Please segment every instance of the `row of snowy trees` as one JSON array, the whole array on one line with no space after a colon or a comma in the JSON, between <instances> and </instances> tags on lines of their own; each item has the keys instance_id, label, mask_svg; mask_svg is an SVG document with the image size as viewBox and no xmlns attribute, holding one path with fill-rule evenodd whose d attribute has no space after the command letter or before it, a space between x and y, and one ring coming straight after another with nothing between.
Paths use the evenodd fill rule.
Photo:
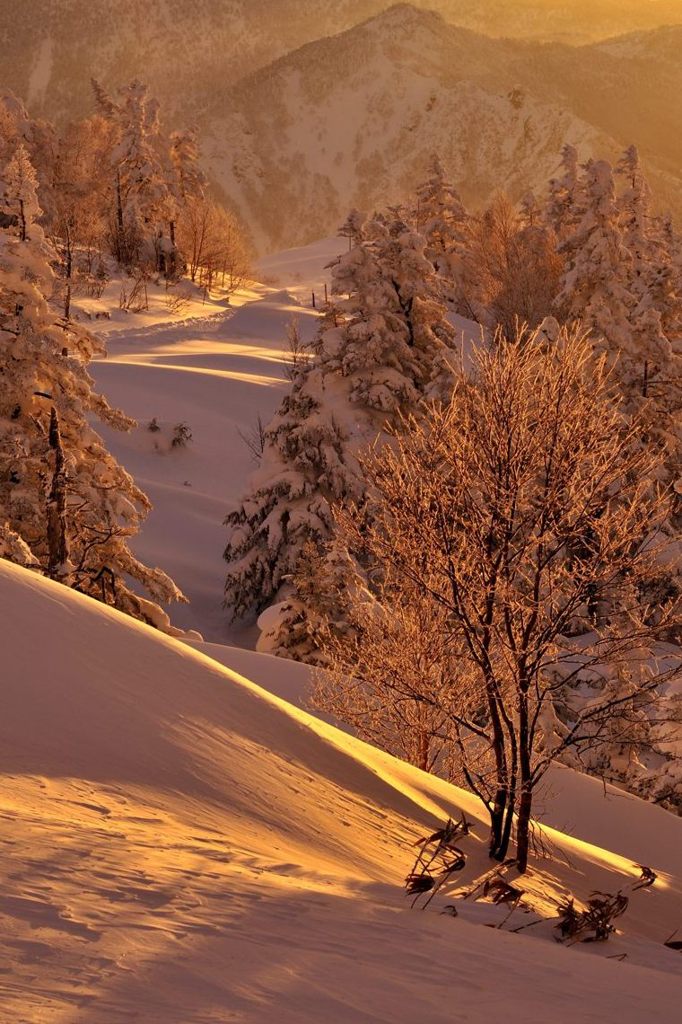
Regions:
<instances>
[{"instance_id":1,"label":"row of snowy trees","mask_svg":"<svg viewBox=\"0 0 682 1024\"><path fill-rule=\"evenodd\" d=\"M231 566L226 589L227 603L239 616L263 609L293 587L292 574L307 542L324 543L330 538L328 503L358 496L357 468L350 454L381 435L398 413L410 412L433 393L424 387L425 366L429 380L440 378L460 345L447 318L452 309L476 319L487 329L515 337L517 324L557 331L549 317L565 322L579 320L592 334L596 352L604 352L617 379L627 415L644 414L648 424L647 444L658 443L665 453L661 482L677 487L681 476L680 363L682 356L682 245L669 220L654 217L636 151L629 148L617 170L624 187L617 195L613 170L604 161L590 161L580 169L576 151L566 146L562 157L563 177L552 181L544 204L528 196L517 211L503 198L475 217L467 213L437 159L413 206L364 222L354 214L342 231L352 246L333 266L332 303L324 316L311 360L300 364L290 393L266 434L262 463L247 501L227 518L233 529L226 553ZM432 347L420 348L420 335L412 323L419 314L440 343L436 359ZM272 642L276 651L302 653L285 630ZM328 459L349 470L329 485ZM314 425L312 450L307 423Z\"/></svg>"},{"instance_id":2,"label":"row of snowy trees","mask_svg":"<svg viewBox=\"0 0 682 1024\"><path fill-rule=\"evenodd\" d=\"M453 311L479 321L489 344L525 346L523 322L539 330L534 342L549 352L562 350L568 336L558 323L579 320L590 335L594 366L600 358L613 389L611 410L643 460L637 472L622 466L613 493L627 496L636 483L652 501L665 500L665 516L658 522L663 538L678 535L680 521L681 248L670 221L654 216L635 149L628 150L615 172L602 160L579 166L576 151L565 147L561 172L541 202L528 195L518 209L501 196L479 215L469 215L437 160L411 206L364 222L354 215L344 229L351 249L332 266L333 297L307 361L298 361L290 393L265 433L262 460L247 498L228 515L226 604L237 616L260 614L261 649L332 666L345 644L355 645L355 663L362 666L359 620L369 612L363 594L379 599L387 560L358 542L351 550L338 524L338 509L357 509L371 521L385 522L367 463L367 445L381 451L386 438L417 429L438 402L447 402L464 374L459 340L451 327ZM653 725L654 714L635 714L649 754L644 766L635 754L631 735L594 753L580 752L586 766L667 803L682 798L682 780L675 776L667 734ZM665 543L657 556L666 560L662 572L650 572L631 591L644 635L664 624L667 639L679 637L679 572ZM452 621L431 609L418 617L414 577L391 592L391 620L400 623L398 650L412 649L423 674ZM576 636L592 637L596 627L613 626L612 605L603 602L596 581L589 581L570 628ZM425 768L438 765L443 723L427 747L418 728L404 729L399 751ZM370 739L381 742L364 677L345 716ZM415 722L430 714L422 693L407 701L403 692L400 713ZM367 655L389 679L391 661L385 639ZM577 690L601 689L613 666L602 677L580 678ZM542 722L556 725L570 703L564 694L561 711L543 709ZM589 550L596 526L589 524L582 541ZM340 710L327 689L327 706ZM342 664L347 678L352 666L348 659Z\"/></svg>"},{"instance_id":3,"label":"row of snowy trees","mask_svg":"<svg viewBox=\"0 0 682 1024\"><path fill-rule=\"evenodd\" d=\"M416 410L423 399L446 394L453 384L448 355L455 345L455 333L448 320L432 264L425 255L425 239L398 217L377 217L365 223L353 213L342 231L352 247L333 267L333 292L336 298L323 317L311 359L299 362L290 391L266 432L262 461L247 499L228 516L231 533L225 556L230 563L226 589L227 600L237 616L271 605L261 647L300 658L313 657L321 610L316 608L316 595L307 600L293 581L302 562L328 540L332 532L331 506L337 501L362 500L366 488L357 453L383 435L401 413Z\"/></svg>"},{"instance_id":4,"label":"row of snowy trees","mask_svg":"<svg viewBox=\"0 0 682 1024\"><path fill-rule=\"evenodd\" d=\"M236 217L209 197L206 178L200 167L197 138L193 130L164 131L158 106L144 84L135 80L112 96L93 81L96 114L59 131L49 124L32 120L19 100L7 95L0 102L0 162L6 163L19 145L25 146L36 172L41 213L40 222L54 246L65 292L77 287L97 289L106 280L107 254L126 270L145 270L174 280L192 261L192 278L223 273L231 280L245 276L250 260L249 243ZM198 241L196 227L198 220L204 226Z\"/></svg>"},{"instance_id":5,"label":"row of snowy trees","mask_svg":"<svg viewBox=\"0 0 682 1024\"><path fill-rule=\"evenodd\" d=\"M93 417L118 430L130 430L135 424L96 393L87 368L91 359L102 352L101 342L55 307L53 300L57 283L53 267L59 259L41 224L37 177L25 146L19 142L0 171L3 199L0 233L0 554L167 631L173 631L167 616L156 603L185 599L165 572L145 566L130 550L129 543L151 507L147 497L111 455L91 424Z\"/></svg>"},{"instance_id":6,"label":"row of snowy trees","mask_svg":"<svg viewBox=\"0 0 682 1024\"><path fill-rule=\"evenodd\" d=\"M135 80L112 97L93 81L97 113L60 131L46 122L32 120L20 100L6 94L0 101L0 555L42 571L53 578L172 633L173 627L159 605L185 598L162 570L149 568L133 556L129 544L151 507L149 500L107 450L92 426L93 417L116 429L130 430L135 423L95 392L87 367L92 358L103 353L102 344L76 321L71 300L80 291L99 296L114 262L133 275L153 273L173 280L189 269L191 278L209 288L219 273L226 288L236 287L248 271L249 254L244 235L234 217L209 198L193 131L163 132L158 107L143 84Z\"/></svg>"}]
</instances>

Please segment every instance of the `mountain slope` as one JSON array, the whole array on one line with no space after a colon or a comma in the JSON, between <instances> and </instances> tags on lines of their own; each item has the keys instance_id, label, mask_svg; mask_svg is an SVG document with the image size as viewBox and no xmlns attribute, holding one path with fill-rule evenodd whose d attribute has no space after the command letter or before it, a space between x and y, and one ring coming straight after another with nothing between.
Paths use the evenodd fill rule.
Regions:
<instances>
[{"instance_id":1,"label":"mountain slope","mask_svg":"<svg viewBox=\"0 0 682 1024\"><path fill-rule=\"evenodd\" d=\"M148 82L170 116L189 117L201 112L205 96L226 80L235 80L252 68L260 66L317 35L319 25L310 22L311 4L295 0L278 0L276 17L272 19L272 5L265 0L194 0L193 4L172 0L151 4L138 0L32 0L4 0L0 8L0 32L5 56L0 82L26 99L35 114L63 118L86 113L92 108L90 77L95 76L111 89L137 76ZM339 0L334 13L324 18L333 32L348 26L361 0Z\"/></svg>"},{"instance_id":2,"label":"mountain slope","mask_svg":"<svg viewBox=\"0 0 682 1024\"><path fill-rule=\"evenodd\" d=\"M403 3L338 36L314 42L246 78L217 99L207 115L203 146L212 174L249 223L261 248L274 249L307 242L332 232L353 205L365 210L401 200L425 173L430 153L436 148L468 203L478 204L502 187L517 198L530 188L542 190L557 168L562 144L576 144L585 157L595 153L615 159L626 144L636 139L663 86L642 98L640 119L625 125L612 95L624 76L624 59L600 51L495 40L446 24L440 16ZM672 160L658 161L658 149L652 145L645 152L654 187L662 204L681 203L679 173L672 173ZM592 122L588 93L597 94L601 73L616 83L602 104L600 117ZM670 156L677 143L667 142ZM602 71L587 72L596 63Z\"/></svg>"},{"instance_id":3,"label":"mountain slope","mask_svg":"<svg viewBox=\"0 0 682 1024\"><path fill-rule=\"evenodd\" d=\"M611 815L648 838L651 865L662 879L630 907L622 935L603 953L628 953L624 964L559 948L549 939L507 934L479 926L500 917L490 904L465 904L459 920L407 911L399 885L409 865L415 838L463 808L474 826L467 841L468 880L487 865L480 809L472 798L313 719L191 649L82 596L0 561L0 614L5 632L0 750L2 1004L4 1019L45 1024L107 1024L138 1019L148 1024L216 1024L227 1020L295 1024L420 1021L443 1024L456 1014L473 1021L504 1018L540 1024L571 998L571 1020L617 1019L627 1024L670 1018L679 992L679 957L660 946L680 912L679 820L632 799L624 810L604 802L601 823ZM559 860L537 862L527 882L536 905L547 907L567 886L581 895L596 887L613 890L636 877L639 869L625 856L546 830ZM564 813L580 817L574 796Z\"/></svg>"},{"instance_id":4,"label":"mountain slope","mask_svg":"<svg viewBox=\"0 0 682 1024\"><path fill-rule=\"evenodd\" d=\"M390 7L389 0L292 0L217 0L166 0L152 4L142 0L20 0L4 0L0 8L0 38L4 46L0 88L10 88L29 101L35 114L64 117L87 112L91 106L89 79L94 75L111 88L135 76L148 80L166 110L181 119L200 116L206 98L222 86L312 40L341 31ZM681 0L575 0L561 4L540 0L479 0L417 0L416 6L436 9L452 23L493 35L581 42L682 21Z\"/></svg>"},{"instance_id":5,"label":"mountain slope","mask_svg":"<svg viewBox=\"0 0 682 1024\"><path fill-rule=\"evenodd\" d=\"M531 55L514 63L518 78L530 92L542 93L553 102L566 107L622 143L635 142L654 169L674 177L679 209L680 168L682 164L682 140L679 130L682 90L682 25L625 36L594 45L579 48L556 45L540 47L535 58Z\"/></svg>"}]
</instances>

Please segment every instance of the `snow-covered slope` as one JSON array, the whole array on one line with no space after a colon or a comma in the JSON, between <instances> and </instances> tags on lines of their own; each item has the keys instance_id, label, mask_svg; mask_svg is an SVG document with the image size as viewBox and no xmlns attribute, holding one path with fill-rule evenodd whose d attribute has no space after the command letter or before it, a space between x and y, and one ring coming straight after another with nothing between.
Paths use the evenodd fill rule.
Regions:
<instances>
[{"instance_id":1,"label":"snow-covered slope","mask_svg":"<svg viewBox=\"0 0 682 1024\"><path fill-rule=\"evenodd\" d=\"M151 4L143 0L4 0L0 7L0 37L3 41L3 63L0 86L12 88L28 100L36 112L65 118L89 110L89 80L93 74L112 87L135 76L147 79L167 109L181 117L200 116L206 95L309 41L343 30L390 7L390 0L206 0L165 0ZM682 21L680 0L575 0L560 4L539 0L429 0L416 0L416 6L437 10L453 23L493 35L583 41Z\"/></svg>"},{"instance_id":2,"label":"snow-covered slope","mask_svg":"<svg viewBox=\"0 0 682 1024\"><path fill-rule=\"evenodd\" d=\"M219 296L204 305L200 297L189 305L182 319L170 318L163 289L149 285L150 311L128 315L117 309L120 280L114 279L100 300L80 299L74 304L81 315L109 314L92 325L106 338L107 358L90 365L98 387L112 403L137 419L139 426L130 435L100 427L109 447L152 499L154 507L140 534L131 540L133 549L146 563L163 567L179 585L191 603L167 608L175 627L198 630L208 641L253 646L258 630L230 622L222 604L226 567L222 557L228 535L223 523L229 506L241 497L257 464L244 439L252 438L259 420L267 426L287 389L287 326L295 318L302 338L311 339L318 325L319 302L331 280L327 265L348 243L332 236L304 248L289 250L264 259L257 270L261 282L235 294L227 307ZM172 447L173 429L179 423L187 424L193 438L185 447ZM477 337L478 327L455 317L455 329ZM153 419L160 430L148 430ZM318 305L312 309L312 292Z\"/></svg>"},{"instance_id":3,"label":"snow-covered slope","mask_svg":"<svg viewBox=\"0 0 682 1024\"><path fill-rule=\"evenodd\" d=\"M286 1024L382 1022L523 1021L530 1024L563 1019L641 1024L673 1018L680 997L679 956L660 945L678 923L681 907L679 860L681 822L635 800L597 807L599 787L591 786L589 815L614 844L604 849L547 830L557 860L536 861L527 882L535 904L547 907L567 887L582 897L593 888L614 890L639 874L629 851L631 837L648 836L647 861L661 876L653 889L634 897L620 936L606 947L559 948L540 927L518 936L480 926L500 919L499 908L466 903L459 919L408 910L400 886L419 836L463 809L474 825L465 882L487 866L481 813L474 799L317 721L193 650L82 596L0 561L0 619L3 623L3 712L0 718L0 746L2 1019L45 1024L109 1024L130 1019L152 1024L217 1024L226 1020ZM562 810L588 833L593 828L568 786Z\"/></svg>"},{"instance_id":4,"label":"snow-covered slope","mask_svg":"<svg viewBox=\"0 0 682 1024\"><path fill-rule=\"evenodd\" d=\"M217 97L207 113L203 136L204 154L211 172L250 226L261 249L270 250L307 242L333 232L353 205L367 211L401 200L425 175L430 154L437 149L467 203L477 205L501 188L517 198L530 189L543 190L558 167L561 146L568 141L586 158L594 153L614 160L631 141L644 142L655 194L662 204L680 206L680 175L671 164L670 133L650 129L678 111L677 101L651 67L650 79L627 79L627 61L596 49L536 45L486 37L446 23L438 14L401 4L339 35L318 40L260 70ZM618 88L629 96L626 124L617 101ZM656 113L660 105L670 114ZM603 78L604 98L598 92Z\"/></svg>"},{"instance_id":5,"label":"snow-covered slope","mask_svg":"<svg viewBox=\"0 0 682 1024\"><path fill-rule=\"evenodd\" d=\"M682 68L678 57L682 3L676 0L647 3L613 0L556 5L537 0L491 0L473 5L466 0L426 0L389 6L388 0L276 0L200 0L190 5L173 0L151 6L138 0L68 0L6 0L0 7L0 38L5 39L0 89L11 87L26 99L33 114L56 116L62 121L93 110L89 79L94 74L111 89L136 76L148 81L168 124L196 124L214 180L250 226L263 252L303 243L332 232L352 205L369 208L399 199L423 176L431 150L438 149L467 200L478 203L499 187L515 195L544 185L556 168L563 142L576 143L585 157L595 152L612 158L631 141L641 146L659 205L682 211L680 119ZM668 21L678 24L596 45L576 45L585 39L659 25Z\"/></svg>"},{"instance_id":6,"label":"snow-covered slope","mask_svg":"<svg viewBox=\"0 0 682 1024\"><path fill-rule=\"evenodd\" d=\"M541 822L566 834L604 848L617 849L626 857L640 864L656 861L661 869L676 876L682 868L682 851L679 847L680 837L680 823L675 816L649 803L645 804L634 795L609 784L603 785L594 779L557 764L551 769L536 796L535 812ZM298 708L310 711L315 670L307 665L240 648L202 642L191 642L193 646L213 660L236 672ZM315 715L346 732L353 733L349 726L315 710ZM633 815L639 826L632 828Z\"/></svg>"},{"instance_id":7,"label":"snow-covered slope","mask_svg":"<svg viewBox=\"0 0 682 1024\"><path fill-rule=\"evenodd\" d=\"M91 366L98 388L140 423L130 435L104 428L107 444L153 501L154 509L133 547L153 564L165 567L190 599L190 605L169 608L175 626L199 631L208 639L249 642L239 627L228 633L227 616L221 608L225 571L222 554L227 536L223 523L229 504L238 499L255 464L245 440L256 428L259 415L267 424L280 401L286 384L286 330L292 317L298 321L301 337L309 339L317 327L317 312L311 308L313 287L322 295L325 277L323 250L338 250L340 241L316 246L315 257L302 256L309 265L304 274L285 260L278 273L267 272L268 279L286 286L255 286L232 297L230 307L217 302L190 305L185 318L169 322L165 306L155 307L153 293L150 312L126 317L115 309L116 281L96 305L111 309L112 321L100 320L96 327L106 336L107 358ZM188 426L193 439L184 447L172 447L173 428L180 423ZM154 419L159 430L148 429Z\"/></svg>"},{"instance_id":8,"label":"snow-covered slope","mask_svg":"<svg viewBox=\"0 0 682 1024\"><path fill-rule=\"evenodd\" d=\"M322 0L268 0L165 0L151 4L142 0L46 0L4 0L0 8L0 36L5 42L1 84L15 90L31 104L34 112L62 119L89 112L91 105L90 77L95 76L111 88L139 76L149 83L171 117L200 117L207 96L223 85L326 32L340 31L368 14L368 0L338 0L333 6ZM383 0L374 0L374 10L384 6Z\"/></svg>"}]
</instances>

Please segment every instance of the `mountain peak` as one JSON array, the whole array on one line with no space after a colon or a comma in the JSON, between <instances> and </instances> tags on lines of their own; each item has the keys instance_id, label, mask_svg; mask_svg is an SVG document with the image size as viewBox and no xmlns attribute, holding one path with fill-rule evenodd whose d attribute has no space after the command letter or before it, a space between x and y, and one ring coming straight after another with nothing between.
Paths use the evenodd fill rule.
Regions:
<instances>
[{"instance_id":1,"label":"mountain peak","mask_svg":"<svg viewBox=\"0 0 682 1024\"><path fill-rule=\"evenodd\" d=\"M417 7L410 3L400 2L391 6L368 19L364 24L380 26L382 30L407 28L412 29L416 26L420 26L432 28L444 26L445 22L441 14L433 10Z\"/></svg>"}]
</instances>

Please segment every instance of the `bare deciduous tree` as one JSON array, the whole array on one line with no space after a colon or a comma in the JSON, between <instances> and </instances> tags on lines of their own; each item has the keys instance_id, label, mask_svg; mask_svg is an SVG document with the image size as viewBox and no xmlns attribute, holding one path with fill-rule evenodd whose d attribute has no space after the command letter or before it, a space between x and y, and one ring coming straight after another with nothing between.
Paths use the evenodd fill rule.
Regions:
<instances>
[{"instance_id":1,"label":"bare deciduous tree","mask_svg":"<svg viewBox=\"0 0 682 1024\"><path fill-rule=\"evenodd\" d=\"M556 345L548 350L542 333L520 332L511 344L500 335L493 347L476 352L473 374L461 379L450 406L404 422L392 443L363 459L372 498L361 506L337 510L339 538L359 564L371 567L372 597L363 586L347 588L351 630L328 630L324 643L333 678L352 677L344 689L318 687L318 700L396 753L398 730L427 731L487 807L491 820L490 856L502 860L507 856L515 821L518 867L527 867L533 792L554 759L571 752L574 759L613 742L634 748L659 704L660 685L681 669L657 660L656 645L680 614L679 603L647 610L641 598L660 573L667 495L650 489L659 454L641 443L637 424L624 420L605 363L594 358L590 341L578 330L561 330Z\"/></svg>"},{"instance_id":2,"label":"bare deciduous tree","mask_svg":"<svg viewBox=\"0 0 682 1024\"><path fill-rule=\"evenodd\" d=\"M312 345L304 341L301 335L298 316L292 316L287 325L286 335L287 345L287 352L285 368L285 373L288 380L293 382L300 369L306 365L311 354Z\"/></svg>"},{"instance_id":3,"label":"bare deciduous tree","mask_svg":"<svg viewBox=\"0 0 682 1024\"><path fill-rule=\"evenodd\" d=\"M500 327L507 338L513 339L517 323L527 323L533 328L551 313L563 266L554 234L526 205L521 214L504 194L499 194L482 215L467 222L467 241L460 285L460 304L463 310L493 329Z\"/></svg>"},{"instance_id":4,"label":"bare deciduous tree","mask_svg":"<svg viewBox=\"0 0 682 1024\"><path fill-rule=\"evenodd\" d=\"M353 595L350 600L344 599L344 630L329 623L323 635L322 653L329 663L315 675L313 703L351 725L361 738L427 771L446 771L451 754L451 728L447 707L454 676L445 609L426 599L406 581L395 587L384 581L378 587L379 594L370 593L359 576L353 583L347 575L343 582L345 595ZM318 581L324 578L324 567L315 565L312 558L304 569Z\"/></svg>"},{"instance_id":5,"label":"bare deciduous tree","mask_svg":"<svg viewBox=\"0 0 682 1024\"><path fill-rule=\"evenodd\" d=\"M181 211L177 227L177 240L180 250L187 261L189 274L193 282L198 281L210 289L219 275L223 285L231 292L238 288L249 275L251 264L251 254L243 231L232 214L214 202L202 196L187 201Z\"/></svg>"}]
</instances>

